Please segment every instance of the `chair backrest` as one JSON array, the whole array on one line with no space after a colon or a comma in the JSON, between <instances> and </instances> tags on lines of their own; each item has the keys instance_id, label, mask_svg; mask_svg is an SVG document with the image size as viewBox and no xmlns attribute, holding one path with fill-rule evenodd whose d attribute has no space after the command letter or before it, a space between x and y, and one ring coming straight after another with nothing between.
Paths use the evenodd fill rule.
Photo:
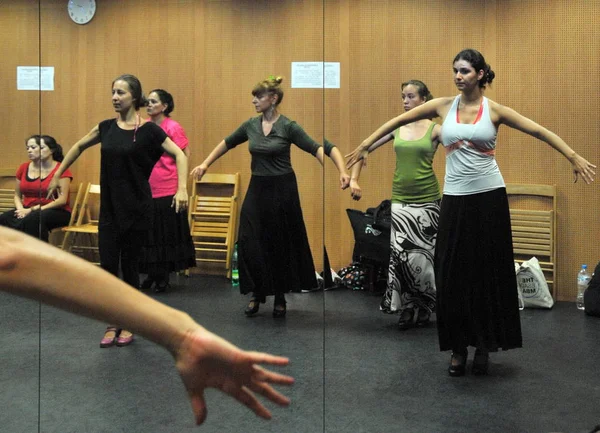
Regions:
<instances>
[{"instance_id":1,"label":"chair backrest","mask_svg":"<svg viewBox=\"0 0 600 433\"><path fill-rule=\"evenodd\" d=\"M513 246L515 260L521 262L534 256L538 259L554 297L556 297L555 273L556 269L556 185L548 185L506 184L506 188L509 199L509 204L511 219Z\"/></svg>"},{"instance_id":2,"label":"chair backrest","mask_svg":"<svg viewBox=\"0 0 600 433\"><path fill-rule=\"evenodd\" d=\"M14 208L15 208L14 201L15 190L14 188L16 176L16 169L0 168L0 213L2 213Z\"/></svg>"},{"instance_id":3,"label":"chair backrest","mask_svg":"<svg viewBox=\"0 0 600 433\"><path fill-rule=\"evenodd\" d=\"M92 219L90 210L92 198L95 195L99 196L100 192L100 185L88 183L84 189L81 200L78 204L77 208L74 207L71 217L73 224L69 224L72 225L79 226L85 224L91 224L96 222L96 220ZM78 198L79 198L81 191L78 191Z\"/></svg>"},{"instance_id":4,"label":"chair backrest","mask_svg":"<svg viewBox=\"0 0 600 433\"><path fill-rule=\"evenodd\" d=\"M85 188L83 183L80 183L78 187L75 199L71 206L71 214L68 226L72 226L76 220L80 210Z\"/></svg>"},{"instance_id":5,"label":"chair backrest","mask_svg":"<svg viewBox=\"0 0 600 433\"><path fill-rule=\"evenodd\" d=\"M239 189L240 177L239 173L231 174L226 174L206 173L200 181L194 181L192 193L193 196L199 195L217 197L232 197L235 201L237 198Z\"/></svg>"}]
</instances>

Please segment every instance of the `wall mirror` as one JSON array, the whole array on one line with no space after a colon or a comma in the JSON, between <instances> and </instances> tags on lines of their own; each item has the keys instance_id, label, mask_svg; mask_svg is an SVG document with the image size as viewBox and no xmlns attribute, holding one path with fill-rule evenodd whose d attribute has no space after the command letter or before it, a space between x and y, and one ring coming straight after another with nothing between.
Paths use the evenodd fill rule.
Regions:
<instances>
[{"instance_id":1,"label":"wall mirror","mask_svg":"<svg viewBox=\"0 0 600 433\"><path fill-rule=\"evenodd\" d=\"M97 1L95 15L85 24L74 23L63 0L41 0L39 17L41 65L54 67L54 92L42 92L41 130L50 131L63 145L66 151L98 122L116 116L111 103L111 82L123 72L138 76L146 93L160 87L172 93L176 105L171 117L183 126L191 143L190 169L203 161L211 150L246 120L256 115L251 96L252 86L271 75L283 77L284 98L279 112L297 123L319 143L323 136L323 92L320 87L293 86L292 62L323 62L323 1L164 1L118 3ZM192 415L168 353L139 337L129 347L98 348L106 325L45 306L41 308L40 418L41 431L66 430L104 431L111 430L170 432L190 427ZM248 299L215 269L203 263L189 276L171 275L171 289L156 295L151 289L147 294L192 314L201 324L243 347L286 355L297 360L290 373L302 379L290 392L292 397L311 394L311 403L300 407L306 430L322 431L323 293L308 286L306 292L287 294L288 318L277 322L272 316L272 296L254 318L243 316ZM313 155L292 147L291 156L309 243L317 272L323 260L323 170ZM228 398L212 392L208 395L210 415L205 428L209 431L264 430L265 423L249 415L243 406L233 410ZM212 173L240 173L239 203L240 207L251 177L249 147L245 143L226 154L209 168ZM87 149L73 165L72 198L80 182L98 182L100 171L100 146ZM279 420L265 426L278 432L295 423L299 413L276 410Z\"/></svg>"}]
</instances>

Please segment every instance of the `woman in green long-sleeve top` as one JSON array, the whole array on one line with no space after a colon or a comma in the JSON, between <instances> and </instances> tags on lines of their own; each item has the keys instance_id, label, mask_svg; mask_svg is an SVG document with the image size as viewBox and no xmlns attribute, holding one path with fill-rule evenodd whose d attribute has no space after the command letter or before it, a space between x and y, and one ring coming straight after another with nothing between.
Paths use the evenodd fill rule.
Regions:
<instances>
[{"instance_id":1,"label":"woman in green long-sleeve top","mask_svg":"<svg viewBox=\"0 0 600 433\"><path fill-rule=\"evenodd\" d=\"M252 102L259 115L246 121L235 131L216 146L203 163L192 170L192 174L199 180L206 172L209 166L229 150L247 141L252 158L251 163L252 176L241 210L238 238L238 260L241 294L253 294L244 314L251 316L258 312L260 303L265 303L266 296L275 295L273 317L284 317L286 313L286 302L284 293L317 287L315 270L301 208L296 177L291 164L290 151L292 144L313 155L323 164L323 152L332 159L340 173L340 181L342 189L348 186L350 178L346 171L343 157L337 148L327 141L324 148L307 135L300 125L279 113L278 108L283 99L282 78L270 76L256 85L252 91Z\"/></svg>"}]
</instances>

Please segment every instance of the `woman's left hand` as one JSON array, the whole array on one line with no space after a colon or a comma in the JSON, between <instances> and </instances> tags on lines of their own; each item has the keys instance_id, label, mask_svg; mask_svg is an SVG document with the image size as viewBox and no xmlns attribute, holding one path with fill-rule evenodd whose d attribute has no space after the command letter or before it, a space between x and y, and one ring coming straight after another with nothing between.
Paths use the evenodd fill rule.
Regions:
<instances>
[{"instance_id":1,"label":"woman's left hand","mask_svg":"<svg viewBox=\"0 0 600 433\"><path fill-rule=\"evenodd\" d=\"M579 174L588 185L594 180L595 173L594 169L597 167L586 160L586 159L577 154L575 154L571 161L573 166L574 178L574 182L577 182L578 176Z\"/></svg>"},{"instance_id":2,"label":"woman's left hand","mask_svg":"<svg viewBox=\"0 0 600 433\"><path fill-rule=\"evenodd\" d=\"M174 195L171 207L174 207L177 213L186 209L187 209L188 203L188 199L187 190L178 190L176 194Z\"/></svg>"}]
</instances>

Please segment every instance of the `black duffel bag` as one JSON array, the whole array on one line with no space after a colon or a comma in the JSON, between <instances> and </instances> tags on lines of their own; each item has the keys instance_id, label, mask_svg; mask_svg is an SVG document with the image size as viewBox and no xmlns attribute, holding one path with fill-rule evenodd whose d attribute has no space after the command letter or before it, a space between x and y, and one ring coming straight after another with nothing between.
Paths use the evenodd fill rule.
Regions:
<instances>
[{"instance_id":1,"label":"black duffel bag","mask_svg":"<svg viewBox=\"0 0 600 433\"><path fill-rule=\"evenodd\" d=\"M380 205L375 208L370 208L365 212L354 209L346 209L353 230L355 241L353 253L353 261L357 262L366 261L381 265L387 269L389 263L390 253L391 211L391 200L383 200Z\"/></svg>"},{"instance_id":2,"label":"black duffel bag","mask_svg":"<svg viewBox=\"0 0 600 433\"><path fill-rule=\"evenodd\" d=\"M594 273L591 279L587 288L584 293L584 301L585 313L588 315L600 317L600 263L598 263L595 268Z\"/></svg>"}]
</instances>

